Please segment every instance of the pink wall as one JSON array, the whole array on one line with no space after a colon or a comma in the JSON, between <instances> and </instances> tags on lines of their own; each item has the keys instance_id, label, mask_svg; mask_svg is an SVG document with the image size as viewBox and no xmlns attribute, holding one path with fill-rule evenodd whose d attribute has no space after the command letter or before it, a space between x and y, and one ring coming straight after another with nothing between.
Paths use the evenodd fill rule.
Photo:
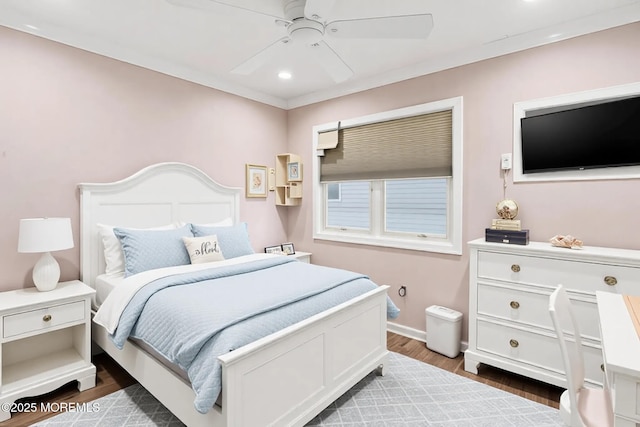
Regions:
<instances>
[{"instance_id":1,"label":"pink wall","mask_svg":"<svg viewBox=\"0 0 640 427\"><path fill-rule=\"evenodd\" d=\"M72 217L75 249L54 253L60 264L62 280L79 278L79 198L76 185L81 182L105 182L123 178L150 164L166 161L175 161L193 164L225 186L245 187L245 163L275 166L275 153L286 152L287 112L282 110L12 30L0 26L0 175L1 215L4 226L0 228L0 290L32 286L31 269L40 255L17 253L18 227L20 218L48 216ZM257 251L268 245L286 241L284 222L274 204L273 193L266 199L242 199L241 219L248 222L252 241Z\"/></svg>"},{"instance_id":2,"label":"pink wall","mask_svg":"<svg viewBox=\"0 0 640 427\"><path fill-rule=\"evenodd\" d=\"M305 164L312 165L311 126L457 96L464 96L464 193L463 242L483 236L484 230L495 216L495 205L502 198L502 179L499 168L500 153L512 152L512 128L513 104L517 102L640 81L640 23L627 26L464 66L289 111L289 150L302 154ZM315 263L355 270L368 274L378 283L392 285L390 294L403 311L397 323L424 331L425 308L433 304L448 306L465 313L463 337L467 335L465 322L468 311L468 251L465 245L463 256L455 256L316 241L312 240L312 204L307 202L289 214L289 238L302 249L312 252ZM630 180L508 184L507 196L519 202L522 225L530 230L532 240L544 241L556 234L573 234L589 245L640 249L638 222L640 211L640 180ZM312 199L312 185L304 185L304 200ZM408 286L407 296L402 299L396 294L400 285ZM309 166L305 171L305 180L311 175Z\"/></svg>"},{"instance_id":3,"label":"pink wall","mask_svg":"<svg viewBox=\"0 0 640 427\"><path fill-rule=\"evenodd\" d=\"M276 153L289 151L303 155L306 181L312 177L311 126L460 95L464 96L464 242L477 238L495 215L495 205L502 197L502 182L499 169L499 154L512 151L512 109L515 102L640 81L640 24L635 24L461 67L297 109L288 112L15 31L0 27L0 95L0 188L2 216L5 226L0 231L0 290L31 286L31 268L39 255L16 253L19 218L39 216L68 216L73 219L76 248L54 254L62 265L62 280L79 278L78 224L79 214L77 183L109 181L122 178L147 165L163 161L181 161L195 165L226 186L244 186L244 163L273 165ZM266 201L242 199L242 220L249 222L254 249L288 240L294 242L298 250L312 251L315 263L361 271L371 276L377 283L392 285L391 295L403 311L397 323L424 331L424 309L435 303L468 313L468 250L457 256L316 241L312 240L312 182L306 182L302 207L275 208L272 193ZM556 233L574 234L590 245L640 248L636 224L640 206L640 180L510 184L507 195L520 203L522 224L531 229L532 240L545 240ZM407 285L407 298L398 298L397 287Z\"/></svg>"}]
</instances>

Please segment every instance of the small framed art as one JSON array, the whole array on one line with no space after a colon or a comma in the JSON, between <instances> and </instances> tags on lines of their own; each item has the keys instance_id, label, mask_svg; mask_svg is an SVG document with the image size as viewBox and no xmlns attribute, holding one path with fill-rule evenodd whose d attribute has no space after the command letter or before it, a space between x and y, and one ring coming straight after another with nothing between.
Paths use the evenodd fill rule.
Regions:
<instances>
[{"instance_id":1,"label":"small framed art","mask_svg":"<svg viewBox=\"0 0 640 427\"><path fill-rule=\"evenodd\" d=\"M295 254L294 244L292 243L284 243L280 246L282 247L282 252L287 255L291 255Z\"/></svg>"},{"instance_id":2,"label":"small framed art","mask_svg":"<svg viewBox=\"0 0 640 427\"><path fill-rule=\"evenodd\" d=\"M302 181L302 175L301 166L302 166L300 162L290 162L288 163L287 164L287 180L290 181Z\"/></svg>"},{"instance_id":3,"label":"small framed art","mask_svg":"<svg viewBox=\"0 0 640 427\"><path fill-rule=\"evenodd\" d=\"M263 198L267 198L267 185L268 187L267 178L267 167L259 165L246 164L246 197Z\"/></svg>"},{"instance_id":4,"label":"small framed art","mask_svg":"<svg viewBox=\"0 0 640 427\"><path fill-rule=\"evenodd\" d=\"M275 246L269 246L264 248L265 253L274 254L281 254L282 252L282 247L281 245L277 245Z\"/></svg>"}]
</instances>

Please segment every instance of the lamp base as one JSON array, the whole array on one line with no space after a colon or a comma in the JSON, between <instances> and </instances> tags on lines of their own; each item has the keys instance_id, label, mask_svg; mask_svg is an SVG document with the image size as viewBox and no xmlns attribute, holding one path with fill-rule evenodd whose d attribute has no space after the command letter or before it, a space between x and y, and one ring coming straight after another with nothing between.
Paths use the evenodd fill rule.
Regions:
<instances>
[{"instance_id":1,"label":"lamp base","mask_svg":"<svg viewBox=\"0 0 640 427\"><path fill-rule=\"evenodd\" d=\"M49 252L45 252L35 265L33 271L32 277L36 288L40 291L50 291L56 288L58 282L60 277L60 270L59 265L53 256Z\"/></svg>"}]
</instances>

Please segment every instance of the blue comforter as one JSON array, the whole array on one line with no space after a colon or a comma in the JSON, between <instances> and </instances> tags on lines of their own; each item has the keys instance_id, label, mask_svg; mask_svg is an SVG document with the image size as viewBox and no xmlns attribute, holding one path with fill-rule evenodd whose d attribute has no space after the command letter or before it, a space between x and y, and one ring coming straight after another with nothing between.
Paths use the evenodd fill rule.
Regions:
<instances>
[{"instance_id":1,"label":"blue comforter","mask_svg":"<svg viewBox=\"0 0 640 427\"><path fill-rule=\"evenodd\" d=\"M128 337L140 339L187 372L196 396L194 404L198 412L205 413L211 409L221 390L221 367L217 357L373 289L377 286L365 276L352 272L299 262L294 259L283 257L183 274L153 281L138 291L124 310L112 340L121 349ZM388 317L397 317L399 310L388 298Z\"/></svg>"}]
</instances>

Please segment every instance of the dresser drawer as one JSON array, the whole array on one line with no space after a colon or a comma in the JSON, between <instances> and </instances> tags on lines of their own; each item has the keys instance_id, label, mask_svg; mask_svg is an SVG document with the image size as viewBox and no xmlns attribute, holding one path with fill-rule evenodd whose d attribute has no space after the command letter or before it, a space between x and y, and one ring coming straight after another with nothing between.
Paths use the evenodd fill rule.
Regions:
<instances>
[{"instance_id":1,"label":"dresser drawer","mask_svg":"<svg viewBox=\"0 0 640 427\"><path fill-rule=\"evenodd\" d=\"M78 301L76 302L68 303L6 316L3 317L3 338L6 338L26 333L43 330L73 322L84 321L85 317L85 301Z\"/></svg>"},{"instance_id":2,"label":"dresser drawer","mask_svg":"<svg viewBox=\"0 0 640 427\"><path fill-rule=\"evenodd\" d=\"M536 291L531 289L520 289L512 287L491 285L478 282L477 293L477 312L479 316L489 317L521 323L528 326L541 327L553 332L553 326L548 309L550 292L545 290ZM600 341L597 308L596 303L580 300L571 300L572 308L577 319L582 337L596 341Z\"/></svg>"},{"instance_id":3,"label":"dresser drawer","mask_svg":"<svg viewBox=\"0 0 640 427\"><path fill-rule=\"evenodd\" d=\"M593 294L597 291L637 294L640 281L640 268L627 267L567 260L561 260L528 256L479 251L477 277L482 278L525 284L535 284L547 286L554 288L559 284L563 284L568 290L575 289L579 292ZM610 286L605 282L605 278L610 281L614 279L617 284Z\"/></svg>"},{"instance_id":4,"label":"dresser drawer","mask_svg":"<svg viewBox=\"0 0 640 427\"><path fill-rule=\"evenodd\" d=\"M564 377L564 370L559 343L555 335L549 336L494 323L478 320L477 327L477 350L489 353L517 362L526 364L534 367L552 371L560 374ZM604 374L602 370L603 359L601 349L596 347L583 345L583 351L585 363L585 377L590 383L602 385Z\"/></svg>"}]
</instances>

